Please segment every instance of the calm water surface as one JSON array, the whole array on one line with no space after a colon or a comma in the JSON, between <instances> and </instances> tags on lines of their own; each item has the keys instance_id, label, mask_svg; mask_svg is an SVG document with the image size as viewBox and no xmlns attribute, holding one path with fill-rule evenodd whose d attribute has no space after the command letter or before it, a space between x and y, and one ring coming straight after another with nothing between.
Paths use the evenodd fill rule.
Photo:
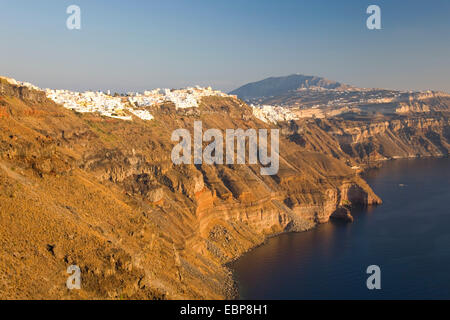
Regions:
<instances>
[{"instance_id":1,"label":"calm water surface","mask_svg":"<svg viewBox=\"0 0 450 320\"><path fill-rule=\"evenodd\" d=\"M329 222L309 232L286 234L270 239L268 243L250 252L231 265L239 285L241 299L438 299L450 299L450 211L449 207L450 193L450 159L426 159L424 160L398 160L386 163L384 167L368 174L367 180L374 190L383 200L384 204L378 207L353 213L356 221L351 224L340 222ZM381 267L381 290L368 290L366 286L367 275L366 270L368 266L374 264Z\"/></svg>"}]
</instances>

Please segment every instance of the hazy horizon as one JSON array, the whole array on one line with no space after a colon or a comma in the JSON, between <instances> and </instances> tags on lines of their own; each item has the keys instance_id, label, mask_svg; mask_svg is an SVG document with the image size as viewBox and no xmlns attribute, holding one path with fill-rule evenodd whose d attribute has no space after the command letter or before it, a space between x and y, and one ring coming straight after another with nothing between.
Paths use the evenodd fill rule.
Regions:
<instances>
[{"instance_id":1,"label":"hazy horizon","mask_svg":"<svg viewBox=\"0 0 450 320\"><path fill-rule=\"evenodd\" d=\"M438 0L425 3L418 1L348 1L339 4L330 0L316 1L244 1L210 2L199 0L187 1L107 1L95 0L63 1L49 0L38 3L19 0L12 3L0 0L0 5L6 9L0 11L0 33L3 43L0 53L0 74L43 87L79 90L139 91L159 87L179 88L194 85L210 86L228 92L248 83L271 77L285 76L297 73L322 77L357 87L394 89L399 90L432 90L450 92L450 65L447 60L450 55L450 1ZM367 30L365 23L367 18L366 9L371 4L380 5L382 12L382 30ZM71 3L81 7L81 30L67 30L66 25L66 9Z\"/></svg>"}]
</instances>

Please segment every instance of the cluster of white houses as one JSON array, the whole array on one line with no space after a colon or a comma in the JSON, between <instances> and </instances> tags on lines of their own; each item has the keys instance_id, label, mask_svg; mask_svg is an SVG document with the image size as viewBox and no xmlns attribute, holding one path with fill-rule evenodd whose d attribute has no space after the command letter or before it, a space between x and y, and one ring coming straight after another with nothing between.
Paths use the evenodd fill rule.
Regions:
<instances>
[{"instance_id":1,"label":"cluster of white houses","mask_svg":"<svg viewBox=\"0 0 450 320\"><path fill-rule=\"evenodd\" d=\"M90 91L82 92L77 92L66 90L42 89L29 83L24 82L20 82L10 78L1 77L10 83L17 86L24 86L35 90L44 91L47 97L57 103L69 109L82 113L98 113L104 116L125 120L132 120L132 115L144 120L150 120L154 119L153 115L144 108L168 102L173 102L177 109L184 108L194 108L199 106L199 102L201 98L206 96L237 97L228 95L220 91L214 90L210 87L204 88L198 86L181 89L156 89L142 93L129 93L125 96L111 96L109 90L107 93Z\"/></svg>"},{"instance_id":2,"label":"cluster of white houses","mask_svg":"<svg viewBox=\"0 0 450 320\"><path fill-rule=\"evenodd\" d=\"M172 102L177 109L190 108L195 108L199 106L199 102L202 97L211 96L228 97L237 98L236 96L227 94L209 87L205 88L198 86L181 89L156 89L139 93L128 93L125 97L121 96L111 96L110 93L88 91L84 92L76 92L68 90L64 90L44 89L47 97L57 103L62 105L66 108L82 113L98 113L104 116L125 120L132 120L132 115L147 121L154 119L152 115L145 107L153 106L167 102ZM250 105L253 109L253 114L259 119L267 123L276 123L281 121L295 120L299 118L287 108L278 106L264 105ZM9 78L3 78L12 84L20 86L24 86L36 90L43 90L29 83L20 82Z\"/></svg>"},{"instance_id":3,"label":"cluster of white houses","mask_svg":"<svg viewBox=\"0 0 450 320\"><path fill-rule=\"evenodd\" d=\"M102 92L96 92L88 91L83 93L66 90L60 90L46 89L45 91L48 98L62 105L66 108L82 113L96 112L104 116L126 120L131 120L132 118L126 111L131 109L124 103L121 97L113 97Z\"/></svg>"},{"instance_id":4,"label":"cluster of white houses","mask_svg":"<svg viewBox=\"0 0 450 320\"><path fill-rule=\"evenodd\" d=\"M198 107L199 100L203 97L208 96L220 96L224 97L228 95L220 91L212 90L210 87L206 88L196 87L176 90L166 89L155 89L150 91L146 91L142 94L138 93L130 93L125 97L118 97L109 95L102 92L96 92L88 91L83 93L66 90L59 90L45 89L47 97L69 109L79 112L97 112L104 116L116 118L124 120L131 120L132 118L128 112L143 120L152 120L153 117L149 111L141 109L142 108L160 104L166 102L173 102L177 109L182 108L191 108Z\"/></svg>"},{"instance_id":5,"label":"cluster of white houses","mask_svg":"<svg viewBox=\"0 0 450 320\"><path fill-rule=\"evenodd\" d=\"M214 90L210 87L204 88L197 86L183 89L155 89L151 91L146 91L142 94L137 93L133 94L129 94L129 101L140 107L150 106L165 102L170 102L174 103L177 109L198 107L198 103L201 98L207 96L234 97L226 94L220 91Z\"/></svg>"},{"instance_id":6,"label":"cluster of white houses","mask_svg":"<svg viewBox=\"0 0 450 320\"><path fill-rule=\"evenodd\" d=\"M269 123L276 123L281 121L298 120L298 116L293 113L289 108L277 106L267 105L252 105L251 106L253 110L253 115L257 118L264 122Z\"/></svg>"}]
</instances>

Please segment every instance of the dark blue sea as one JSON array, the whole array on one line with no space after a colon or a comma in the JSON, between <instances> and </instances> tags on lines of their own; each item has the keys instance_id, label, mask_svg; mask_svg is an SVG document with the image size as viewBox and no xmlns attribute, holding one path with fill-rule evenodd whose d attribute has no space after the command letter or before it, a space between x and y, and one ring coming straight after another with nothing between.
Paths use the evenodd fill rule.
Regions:
<instances>
[{"instance_id":1,"label":"dark blue sea","mask_svg":"<svg viewBox=\"0 0 450 320\"><path fill-rule=\"evenodd\" d=\"M238 283L241 299L450 299L450 159L438 159L397 160L386 162L381 169L370 171L365 177L376 193L383 199L384 203L378 207L356 210L353 214L355 219L354 223L335 221L322 225L308 232L285 234L272 238L268 242L245 255L231 265ZM369 265L378 265L381 271L381 290L368 290L366 282L369 275L366 271Z\"/></svg>"}]
</instances>

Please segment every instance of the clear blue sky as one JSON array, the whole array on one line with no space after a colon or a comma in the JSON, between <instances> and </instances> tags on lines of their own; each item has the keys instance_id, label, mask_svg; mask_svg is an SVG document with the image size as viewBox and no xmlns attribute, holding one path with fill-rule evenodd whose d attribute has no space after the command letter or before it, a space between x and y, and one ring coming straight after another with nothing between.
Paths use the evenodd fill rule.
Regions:
<instances>
[{"instance_id":1,"label":"clear blue sky","mask_svg":"<svg viewBox=\"0 0 450 320\"><path fill-rule=\"evenodd\" d=\"M450 91L450 0L417 1L413 0L370 1L358 0L341 1L261 0L130 0L126 1L110 0L16 0L12 1L0 0L0 74L31 82L43 87L77 89L109 89L121 91L136 91L157 87L181 87L194 84L209 85L227 91L246 83L268 77L300 73L320 76L358 86L406 89L432 89ZM371 4L380 5L382 12L382 30L371 31L366 28L366 8ZM82 30L77 31L66 30L66 8L73 3L81 7Z\"/></svg>"}]
</instances>

